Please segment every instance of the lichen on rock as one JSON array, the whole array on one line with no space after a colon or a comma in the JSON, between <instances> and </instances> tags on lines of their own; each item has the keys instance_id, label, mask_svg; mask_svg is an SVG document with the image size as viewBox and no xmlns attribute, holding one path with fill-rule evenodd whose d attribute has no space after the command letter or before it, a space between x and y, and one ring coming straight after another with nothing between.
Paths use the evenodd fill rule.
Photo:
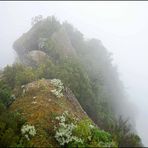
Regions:
<instances>
[{"instance_id":1,"label":"lichen on rock","mask_svg":"<svg viewBox=\"0 0 148 148\"><path fill-rule=\"evenodd\" d=\"M51 90L52 94L53 94L58 98L59 98L63 97L63 93L62 92L64 88L63 83L62 84L61 80L57 79L53 79L50 81L51 83L55 88L56 89Z\"/></svg>"}]
</instances>

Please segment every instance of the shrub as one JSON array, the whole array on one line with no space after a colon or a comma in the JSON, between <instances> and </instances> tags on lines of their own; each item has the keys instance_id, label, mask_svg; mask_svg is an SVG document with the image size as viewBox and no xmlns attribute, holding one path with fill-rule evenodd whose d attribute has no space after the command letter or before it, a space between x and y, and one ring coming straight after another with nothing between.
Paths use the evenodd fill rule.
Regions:
<instances>
[{"instance_id":1,"label":"shrub","mask_svg":"<svg viewBox=\"0 0 148 148\"><path fill-rule=\"evenodd\" d=\"M78 143L82 143L83 145L83 141L82 139L77 137L73 135L73 131L76 126L77 125L75 125L72 123L68 123L66 116L68 115L67 112L65 112L60 116L56 117L56 118L58 121L59 122L58 127L55 127L56 131L55 136L56 140L58 141L61 146L63 146L72 142Z\"/></svg>"},{"instance_id":2,"label":"shrub","mask_svg":"<svg viewBox=\"0 0 148 148\"><path fill-rule=\"evenodd\" d=\"M74 130L74 134L80 137L81 138L83 138L85 142L87 142L91 136L91 130L90 126L91 124L90 120L86 119L84 119L79 122Z\"/></svg>"},{"instance_id":3,"label":"shrub","mask_svg":"<svg viewBox=\"0 0 148 148\"><path fill-rule=\"evenodd\" d=\"M22 136L23 134L24 136L27 140L31 140L29 139L37 134L36 133L35 127L27 124L28 125L23 125L21 129Z\"/></svg>"},{"instance_id":4,"label":"shrub","mask_svg":"<svg viewBox=\"0 0 148 148\"><path fill-rule=\"evenodd\" d=\"M52 79L51 82L52 85L56 87L56 89L50 91L53 93L53 94L59 98L63 97L62 89L63 90L64 89L63 82L62 84L61 80L57 79Z\"/></svg>"},{"instance_id":5,"label":"shrub","mask_svg":"<svg viewBox=\"0 0 148 148\"><path fill-rule=\"evenodd\" d=\"M0 101L5 105L7 105L8 101L9 102L11 94L11 90L8 86L4 81L0 81Z\"/></svg>"},{"instance_id":6,"label":"shrub","mask_svg":"<svg viewBox=\"0 0 148 148\"><path fill-rule=\"evenodd\" d=\"M64 113L60 116L56 117L56 118L58 121L58 127L55 127L56 132L55 135L56 140L58 141L61 146L74 147L116 147L116 142L115 144L113 140L112 142L112 138L110 134L109 133L102 130L99 130L96 126L92 124L91 120L87 119L84 119L78 122L73 123L72 120L68 120L68 112Z\"/></svg>"},{"instance_id":7,"label":"shrub","mask_svg":"<svg viewBox=\"0 0 148 148\"><path fill-rule=\"evenodd\" d=\"M3 108L3 110L0 115L0 143L1 147L16 147L20 142L21 141L22 141L22 145L26 145L27 147L28 143L26 142L24 142L24 140L22 138L20 130L21 130L21 126L23 125L25 121L18 112L9 112L5 109L7 108Z\"/></svg>"},{"instance_id":8,"label":"shrub","mask_svg":"<svg viewBox=\"0 0 148 148\"><path fill-rule=\"evenodd\" d=\"M5 110L5 106L0 100L0 116Z\"/></svg>"},{"instance_id":9,"label":"shrub","mask_svg":"<svg viewBox=\"0 0 148 148\"><path fill-rule=\"evenodd\" d=\"M5 67L4 71L3 72L3 78L6 83L7 84L12 88L13 88L17 85L22 85L30 82L36 79L35 72L32 67L27 66L17 63L15 64L14 64L11 66L9 66Z\"/></svg>"}]
</instances>

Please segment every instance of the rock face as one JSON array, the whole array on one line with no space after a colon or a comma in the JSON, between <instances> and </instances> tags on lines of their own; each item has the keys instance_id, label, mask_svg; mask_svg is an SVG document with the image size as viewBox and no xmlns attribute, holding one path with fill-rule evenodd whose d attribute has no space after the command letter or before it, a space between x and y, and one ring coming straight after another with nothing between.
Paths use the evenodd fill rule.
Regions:
<instances>
[{"instance_id":1,"label":"rock face","mask_svg":"<svg viewBox=\"0 0 148 148\"><path fill-rule=\"evenodd\" d=\"M43 61L47 58L48 58L48 57L45 52L38 50L32 50L34 51L30 51L27 56L32 60L37 63L41 63Z\"/></svg>"},{"instance_id":2,"label":"rock face","mask_svg":"<svg viewBox=\"0 0 148 148\"><path fill-rule=\"evenodd\" d=\"M58 44L56 44L56 49L60 51L60 53L65 55L66 56L75 56L76 54L76 52L72 45L70 40L64 28L61 28L61 29L53 34L52 37L51 37L54 42Z\"/></svg>"},{"instance_id":3,"label":"rock face","mask_svg":"<svg viewBox=\"0 0 148 148\"><path fill-rule=\"evenodd\" d=\"M23 35L14 43L13 47L17 53L21 63L25 64L30 65L30 63L35 62L33 63L38 64L40 63L46 59L54 58L56 58L51 56L53 56L51 51L56 49L56 52L64 57L72 57L76 56L76 52L73 46L72 45L67 33L63 27L61 27L58 31L54 32L50 37L43 38L39 37L36 40L36 36L31 34L30 31ZM48 45L49 42L52 42L52 47L46 47L46 43Z\"/></svg>"},{"instance_id":4,"label":"rock face","mask_svg":"<svg viewBox=\"0 0 148 148\"><path fill-rule=\"evenodd\" d=\"M71 115L69 116L75 117L79 120L83 119L84 118L88 118L87 114L84 112L77 100L69 88L64 87L63 92L62 90L63 95L61 98L57 98L54 94L53 96L51 89L52 90L56 89L54 85L52 85L51 80L41 79L42 80L35 81L26 85L25 84L22 88L18 89L20 95L19 95L10 107L10 110L14 111L18 111L21 112L22 116L26 119L28 123L35 126L37 133L36 135L31 141L35 146L40 147L46 147L50 145L57 146L57 142L55 141L53 133L54 133L54 128L53 117L60 115L65 111L69 111L67 112Z\"/></svg>"}]
</instances>

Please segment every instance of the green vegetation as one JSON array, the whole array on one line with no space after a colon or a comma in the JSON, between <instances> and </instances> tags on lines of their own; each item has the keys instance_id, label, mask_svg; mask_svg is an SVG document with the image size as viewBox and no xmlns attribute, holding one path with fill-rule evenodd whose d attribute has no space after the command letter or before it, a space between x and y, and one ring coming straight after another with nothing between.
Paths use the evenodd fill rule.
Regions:
<instances>
[{"instance_id":1,"label":"green vegetation","mask_svg":"<svg viewBox=\"0 0 148 148\"><path fill-rule=\"evenodd\" d=\"M10 99L11 95L11 90L8 84L3 81L0 81L0 103L6 105L7 105Z\"/></svg>"},{"instance_id":2,"label":"green vegetation","mask_svg":"<svg viewBox=\"0 0 148 148\"><path fill-rule=\"evenodd\" d=\"M138 135L137 135L131 131L131 127L127 119L126 121L122 119L121 115L120 117L115 123L114 127L112 127L112 132L111 132L116 142L117 140L118 142L118 147L131 147L135 146L136 147L140 147L142 146L141 141Z\"/></svg>"},{"instance_id":3,"label":"green vegetation","mask_svg":"<svg viewBox=\"0 0 148 148\"><path fill-rule=\"evenodd\" d=\"M17 64L12 65L14 66L9 66L5 67L3 74L4 74L4 80L7 84L8 85L12 88L17 87L15 86L20 86L24 84L26 84L34 80L35 80L36 77L34 72L32 68L30 67L28 67L24 65L16 63Z\"/></svg>"},{"instance_id":4,"label":"green vegetation","mask_svg":"<svg viewBox=\"0 0 148 148\"><path fill-rule=\"evenodd\" d=\"M24 138L21 133L21 129L22 125L26 122L25 121L18 112L8 112L2 103L0 105L0 143L1 147L22 147L31 146L31 144L26 140Z\"/></svg>"},{"instance_id":5,"label":"green vegetation","mask_svg":"<svg viewBox=\"0 0 148 148\"><path fill-rule=\"evenodd\" d=\"M123 85L119 78L116 68L113 66L111 54L107 51L100 41L96 39L85 40L80 32L71 25L66 22L62 24L54 17L48 17L44 20L40 15L32 20L32 27L28 32L24 34L17 40L15 42L13 46L18 55L19 63L15 63L11 66L5 67L2 73L2 77L0 81L0 92L1 132L1 137L0 138L2 146L15 146L20 143L24 146L20 133L20 123L17 123L16 119L11 116L13 124L9 124L9 117L11 113L7 112L3 112L12 102L12 95L16 89L21 89L21 86L33 81L43 78L48 79L60 79L66 87L70 88L78 100L82 107L93 121L99 128L93 125L91 126L91 122L87 120L83 120L73 125L70 123L65 121L64 126L69 128L70 135L65 139L67 147L75 146L78 147L90 147L129 146L133 147L142 146L140 138L133 132L128 122L124 119L120 118L126 111L120 107L123 106L127 109L126 103L126 99ZM39 63L37 63L32 59L28 55L30 51L43 51L48 57ZM65 145L64 142L57 135L56 138L60 145ZM60 126L59 125L59 130L67 130ZM51 93L58 94L55 91ZM13 137L11 142L10 137ZM6 126L7 122L9 126ZM59 93L61 92L61 87Z\"/></svg>"},{"instance_id":6,"label":"green vegetation","mask_svg":"<svg viewBox=\"0 0 148 148\"><path fill-rule=\"evenodd\" d=\"M100 130L94 125L92 125L92 121L91 121L88 119L83 119L80 121L79 122L75 120L72 123L72 118L70 121L69 119L67 111L66 113L64 112L61 116L57 116L56 118L58 121L58 127L57 125L55 129L56 131L55 137L56 139L59 143L61 145L69 147L117 147L117 145L112 140L112 138L110 134L102 130Z\"/></svg>"}]
</instances>

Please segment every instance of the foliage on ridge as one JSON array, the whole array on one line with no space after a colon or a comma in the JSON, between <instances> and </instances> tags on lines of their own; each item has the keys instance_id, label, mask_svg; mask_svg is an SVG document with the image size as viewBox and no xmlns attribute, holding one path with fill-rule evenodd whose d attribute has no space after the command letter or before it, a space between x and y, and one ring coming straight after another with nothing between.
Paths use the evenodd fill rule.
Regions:
<instances>
[{"instance_id":1,"label":"foliage on ridge","mask_svg":"<svg viewBox=\"0 0 148 148\"><path fill-rule=\"evenodd\" d=\"M102 129L106 130L112 134L114 139L118 144L118 146L137 146L141 145L140 138L136 134L132 132L131 128L127 128L129 123L124 124L125 119L118 120L120 115L127 114L122 106L128 109L126 102L126 98L124 90L122 83L119 78L118 73L116 69L113 65L111 55L105 48L99 40L95 39L85 40L82 33L77 30L73 26L66 22L62 24L54 17L47 17L45 20L41 17L36 17L32 24L33 24L32 28L28 32L24 34L17 40L15 42L13 46L17 53L22 64L17 63L12 66L8 66L4 69L3 76L3 80L6 85L10 87L6 93L4 88L0 88L7 98L10 92L9 90L13 90L15 88L41 78L51 79L56 78L61 80L66 86L70 88L80 103L83 108L87 113L92 120ZM28 56L28 52L38 50L45 52L49 57L39 64L33 62ZM119 124L121 120L123 121Z\"/></svg>"}]
</instances>

